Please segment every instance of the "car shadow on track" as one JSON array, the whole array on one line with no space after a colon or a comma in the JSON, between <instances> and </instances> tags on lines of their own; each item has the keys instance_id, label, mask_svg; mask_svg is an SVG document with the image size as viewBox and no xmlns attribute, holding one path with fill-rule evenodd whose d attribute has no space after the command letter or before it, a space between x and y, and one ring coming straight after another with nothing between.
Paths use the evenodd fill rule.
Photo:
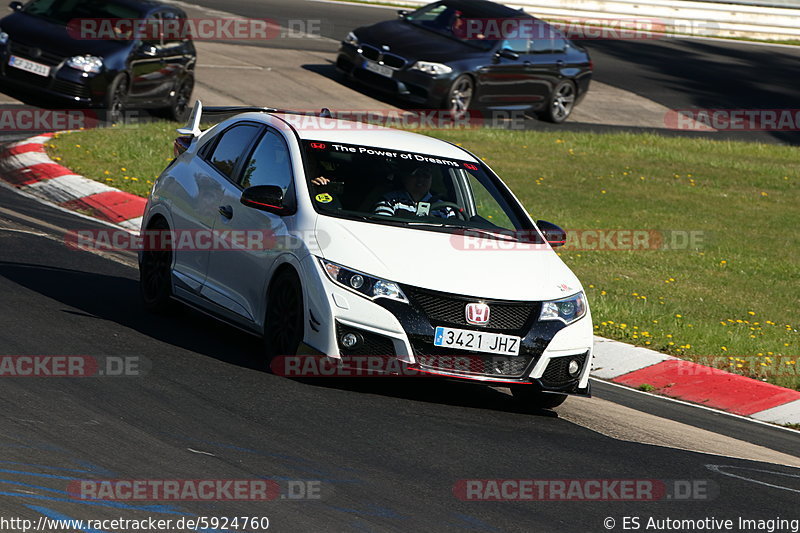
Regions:
<instances>
[{"instance_id":1,"label":"car shadow on track","mask_svg":"<svg viewBox=\"0 0 800 533\"><path fill-rule=\"evenodd\" d=\"M47 336L50 331L62 330L68 324L73 328L76 320L85 321L87 331L107 327L94 321L109 321L148 337L140 341L124 339L132 352L156 352L164 350L150 341L153 340L248 369L269 372L262 354L261 340L178 303L173 314L162 316L148 314L142 307L138 292L138 281L130 278L35 264L0 261L0 276L27 289L67 306L57 310L70 318L63 323L42 321L36 325L40 335ZM373 377L369 378L338 378L292 379L304 386L382 396L418 402L558 417L553 411L541 410L521 404L506 393L484 385L448 381L436 378L398 377ZM98 352L85 355L108 355L105 345L97 345ZM108 335L121 333L109 330Z\"/></svg>"}]
</instances>

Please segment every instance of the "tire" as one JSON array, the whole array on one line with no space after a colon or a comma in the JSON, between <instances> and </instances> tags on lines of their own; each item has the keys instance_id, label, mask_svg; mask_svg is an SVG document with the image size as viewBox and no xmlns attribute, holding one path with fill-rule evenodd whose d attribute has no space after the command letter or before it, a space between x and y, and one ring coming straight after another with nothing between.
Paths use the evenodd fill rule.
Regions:
<instances>
[{"instance_id":1,"label":"tire","mask_svg":"<svg viewBox=\"0 0 800 533\"><path fill-rule=\"evenodd\" d=\"M171 275L173 253L171 240L160 238L154 241L164 245L161 250L157 245L155 250L146 247L142 252L139 270L140 274L139 292L143 305L148 312L159 314L164 314L172 310L174 305L172 298ZM147 232L169 232L169 227L165 220L159 218L149 226ZM145 238L145 244L149 243L151 239Z\"/></svg>"},{"instance_id":2,"label":"tire","mask_svg":"<svg viewBox=\"0 0 800 533\"><path fill-rule=\"evenodd\" d=\"M462 116L468 112L472 104L475 91L475 85L473 79L468 75L464 74L457 77L451 85L444 103L444 107L453 114L454 118Z\"/></svg>"},{"instance_id":3,"label":"tire","mask_svg":"<svg viewBox=\"0 0 800 533\"><path fill-rule=\"evenodd\" d=\"M114 79L108 88L105 105L106 123L111 124L120 123L124 122L125 116L125 108L128 95L128 76L124 73L120 73Z\"/></svg>"},{"instance_id":4,"label":"tire","mask_svg":"<svg viewBox=\"0 0 800 533\"><path fill-rule=\"evenodd\" d=\"M274 278L270 285L267 297L267 308L265 314L264 337L264 348L268 366L276 356L295 356L304 336L304 312L302 286L296 273L290 269L285 269Z\"/></svg>"},{"instance_id":5,"label":"tire","mask_svg":"<svg viewBox=\"0 0 800 533\"><path fill-rule=\"evenodd\" d=\"M567 399L567 395L555 393L544 393L537 389L535 385L522 385L511 388L512 394L515 399L526 407L541 409L553 409L561 405Z\"/></svg>"},{"instance_id":6,"label":"tire","mask_svg":"<svg viewBox=\"0 0 800 533\"><path fill-rule=\"evenodd\" d=\"M178 122L185 122L189 114L191 102L191 97L194 86L194 75L189 75L181 81L169 106L164 109L164 114L167 119Z\"/></svg>"},{"instance_id":7,"label":"tire","mask_svg":"<svg viewBox=\"0 0 800 533\"><path fill-rule=\"evenodd\" d=\"M540 114L543 119L550 122L558 124L563 123L571 114L574 108L577 95L577 91L574 83L569 80L563 80L557 84L549 98L546 107Z\"/></svg>"}]
</instances>

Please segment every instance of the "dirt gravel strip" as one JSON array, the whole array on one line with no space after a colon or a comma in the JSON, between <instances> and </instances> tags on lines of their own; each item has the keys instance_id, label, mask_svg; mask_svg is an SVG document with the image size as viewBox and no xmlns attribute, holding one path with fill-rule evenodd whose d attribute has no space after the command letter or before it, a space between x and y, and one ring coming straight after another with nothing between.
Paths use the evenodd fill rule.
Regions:
<instances>
[{"instance_id":1,"label":"dirt gravel strip","mask_svg":"<svg viewBox=\"0 0 800 533\"><path fill-rule=\"evenodd\" d=\"M738 415L779 424L800 424L800 392L677 358L663 353L600 337L595 337L593 377L636 388L646 384L653 388L655 393ZM33 137L6 146L0 155L0 177L18 189L68 209L93 216L132 232L139 232L147 200L76 174L65 167L51 160L45 152L44 145L53 134L46 134Z\"/></svg>"}]
</instances>

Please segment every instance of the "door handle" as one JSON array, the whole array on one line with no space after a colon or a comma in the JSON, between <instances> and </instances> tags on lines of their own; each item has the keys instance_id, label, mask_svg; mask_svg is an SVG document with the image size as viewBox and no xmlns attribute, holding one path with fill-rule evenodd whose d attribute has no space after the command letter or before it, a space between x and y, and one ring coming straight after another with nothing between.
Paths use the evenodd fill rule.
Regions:
<instances>
[{"instance_id":1,"label":"door handle","mask_svg":"<svg viewBox=\"0 0 800 533\"><path fill-rule=\"evenodd\" d=\"M221 215L225 218L230 220L233 216L233 210L231 206L227 205L228 206L219 206L218 210L220 214Z\"/></svg>"}]
</instances>

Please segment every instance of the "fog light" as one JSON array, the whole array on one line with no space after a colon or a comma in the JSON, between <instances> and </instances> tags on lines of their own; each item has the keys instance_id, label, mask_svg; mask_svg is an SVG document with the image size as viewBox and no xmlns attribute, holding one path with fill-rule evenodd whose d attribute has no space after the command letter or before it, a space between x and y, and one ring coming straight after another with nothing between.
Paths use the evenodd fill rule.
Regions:
<instances>
[{"instance_id":1,"label":"fog light","mask_svg":"<svg viewBox=\"0 0 800 533\"><path fill-rule=\"evenodd\" d=\"M356 289L360 289L363 285L364 284L364 280L363 276L356 274L351 277L349 282L352 288Z\"/></svg>"},{"instance_id":2,"label":"fog light","mask_svg":"<svg viewBox=\"0 0 800 533\"><path fill-rule=\"evenodd\" d=\"M359 339L354 333L347 333L341 336L340 341L341 345L345 348L353 348L357 344Z\"/></svg>"},{"instance_id":3,"label":"fog light","mask_svg":"<svg viewBox=\"0 0 800 533\"><path fill-rule=\"evenodd\" d=\"M568 367L568 371L569 375L573 377L577 375L579 372L581 367L580 362L576 359L572 359L569 363Z\"/></svg>"}]
</instances>

